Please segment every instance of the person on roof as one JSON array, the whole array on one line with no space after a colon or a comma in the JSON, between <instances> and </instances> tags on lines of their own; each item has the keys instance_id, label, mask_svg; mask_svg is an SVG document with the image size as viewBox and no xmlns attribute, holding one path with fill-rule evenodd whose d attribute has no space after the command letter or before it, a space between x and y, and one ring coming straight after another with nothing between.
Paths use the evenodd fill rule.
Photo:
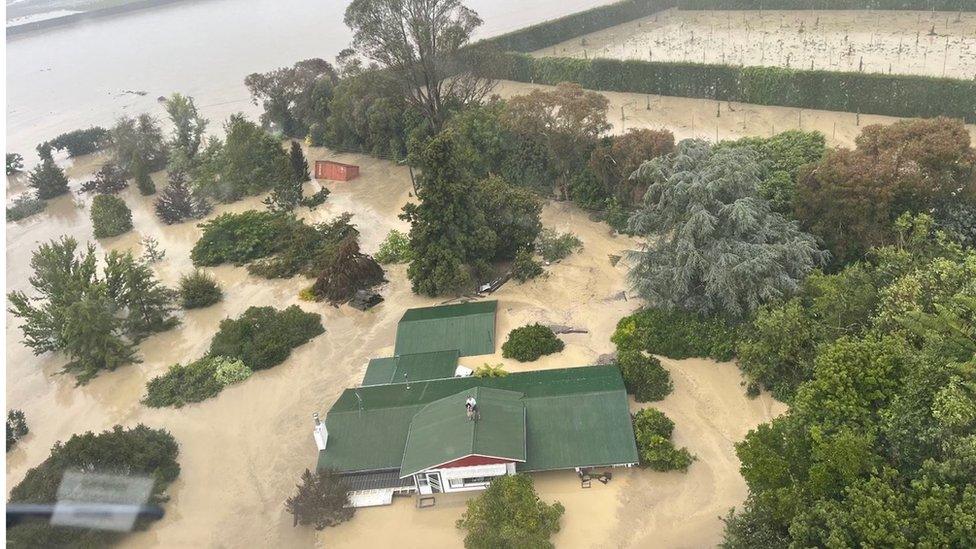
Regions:
<instances>
[{"instance_id":1,"label":"person on roof","mask_svg":"<svg viewBox=\"0 0 976 549\"><path fill-rule=\"evenodd\" d=\"M472 396L470 396L465 400L466 414L468 419L475 421L478 419L479 414L478 412L476 399Z\"/></svg>"}]
</instances>

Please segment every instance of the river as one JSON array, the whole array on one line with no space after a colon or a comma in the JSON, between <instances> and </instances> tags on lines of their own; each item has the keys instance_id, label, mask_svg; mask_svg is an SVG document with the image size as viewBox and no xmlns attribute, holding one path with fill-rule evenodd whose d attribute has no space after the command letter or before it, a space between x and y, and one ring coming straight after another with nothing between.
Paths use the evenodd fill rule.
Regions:
<instances>
[{"instance_id":1,"label":"river","mask_svg":"<svg viewBox=\"0 0 976 549\"><path fill-rule=\"evenodd\" d=\"M36 161L35 145L62 132L93 125L109 126L119 115L149 112L162 116L163 110L156 98L178 92L194 97L203 114L217 125L229 114L240 110L254 116L258 115L242 82L247 73L265 71L316 56L332 61L338 52L349 45L352 34L342 21L346 1L326 0L199 0L97 19L84 23L11 38L7 43L7 151L23 153L28 167ZM477 11L485 22L475 35L480 39L608 2L603 0L469 0L465 4Z\"/></svg>"}]
</instances>

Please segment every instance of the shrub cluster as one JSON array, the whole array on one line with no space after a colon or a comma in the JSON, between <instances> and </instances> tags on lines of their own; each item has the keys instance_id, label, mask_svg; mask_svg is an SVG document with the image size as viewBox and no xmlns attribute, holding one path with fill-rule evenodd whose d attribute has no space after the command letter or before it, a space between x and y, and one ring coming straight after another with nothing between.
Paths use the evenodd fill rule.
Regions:
<instances>
[{"instance_id":1,"label":"shrub cluster","mask_svg":"<svg viewBox=\"0 0 976 549\"><path fill-rule=\"evenodd\" d=\"M628 394L632 394L637 402L645 402L661 400L673 391L673 385L668 371L663 367L658 359L635 350L629 350L618 353L617 364L621 371Z\"/></svg>"},{"instance_id":2,"label":"shrub cluster","mask_svg":"<svg viewBox=\"0 0 976 549\"><path fill-rule=\"evenodd\" d=\"M680 470L684 472L695 459L686 448L675 448L670 439L675 425L664 413L652 408L646 408L638 412L634 417L634 428L641 465L659 471Z\"/></svg>"},{"instance_id":3,"label":"shrub cluster","mask_svg":"<svg viewBox=\"0 0 976 549\"><path fill-rule=\"evenodd\" d=\"M497 62L494 76L503 79L553 85L563 82L575 82L587 89L664 95L847 112L867 113L903 117L932 117L943 115L976 123L976 81L923 76L796 69L773 67L748 67L680 62L656 62L636 60L595 59L591 60L505 54L506 62Z\"/></svg>"},{"instance_id":4,"label":"shrub cluster","mask_svg":"<svg viewBox=\"0 0 976 549\"><path fill-rule=\"evenodd\" d=\"M133 226L131 212L123 200L113 195L98 195L92 200L91 213L91 220L95 238L101 238L114 237L130 230Z\"/></svg>"},{"instance_id":5,"label":"shrub cluster","mask_svg":"<svg viewBox=\"0 0 976 549\"><path fill-rule=\"evenodd\" d=\"M163 375L154 378L147 383L147 394L142 403L155 408L170 406L179 408L188 403L199 402L217 395L226 385L245 379L252 373L242 361L218 356L211 356L197 360L186 365L175 364Z\"/></svg>"},{"instance_id":6,"label":"shrub cluster","mask_svg":"<svg viewBox=\"0 0 976 549\"><path fill-rule=\"evenodd\" d=\"M226 213L200 225L204 232L191 251L191 258L195 266L212 266L227 262L239 265L251 262L247 267L250 273L267 278L286 278L299 274L311 277L318 277L333 258L341 242L347 237L359 234L349 222L351 214L343 214L331 222L308 225L289 213L250 210L240 213Z\"/></svg>"},{"instance_id":7,"label":"shrub cluster","mask_svg":"<svg viewBox=\"0 0 976 549\"><path fill-rule=\"evenodd\" d=\"M502 346L503 358L513 358L521 362L533 361L544 355L548 355L561 351L564 347L564 343L558 339L550 328L537 323L513 329L509 334L507 340Z\"/></svg>"},{"instance_id":8,"label":"shrub cluster","mask_svg":"<svg viewBox=\"0 0 976 549\"><path fill-rule=\"evenodd\" d=\"M173 436L164 429L152 429L141 424L128 430L117 424L113 429L97 434L90 432L73 436L65 443L58 442L53 446L50 456L38 466L28 471L24 479L10 493L10 502L49 503L57 501L59 487L64 474L69 471L123 471L131 475L146 476L154 481L147 504L160 505L166 501L165 489L179 476L180 468L177 459L179 448ZM7 529L7 547L106 547L120 541L127 533L50 525L50 522L28 521ZM138 519L133 530L144 530L153 522L148 519Z\"/></svg>"},{"instance_id":9,"label":"shrub cluster","mask_svg":"<svg viewBox=\"0 0 976 549\"><path fill-rule=\"evenodd\" d=\"M215 278L210 274L199 270L192 272L181 277L178 289L182 303L183 309L190 309L206 307L219 302L222 297L222 292Z\"/></svg>"},{"instance_id":10,"label":"shrub cluster","mask_svg":"<svg viewBox=\"0 0 976 549\"><path fill-rule=\"evenodd\" d=\"M209 354L213 356L222 356L238 358L252 370L267 369L283 362L289 355L292 349L303 344L325 331L319 314L303 312L299 307L293 305L280 311L270 307L250 307L238 319L224 319L220 324L218 333L212 339Z\"/></svg>"},{"instance_id":11,"label":"shrub cluster","mask_svg":"<svg viewBox=\"0 0 976 549\"><path fill-rule=\"evenodd\" d=\"M724 361L733 359L736 340L736 328L717 318L706 318L684 311L647 308L620 320L611 339L616 344L619 351L643 351L676 359L682 359L692 357L709 357L717 360Z\"/></svg>"}]
</instances>

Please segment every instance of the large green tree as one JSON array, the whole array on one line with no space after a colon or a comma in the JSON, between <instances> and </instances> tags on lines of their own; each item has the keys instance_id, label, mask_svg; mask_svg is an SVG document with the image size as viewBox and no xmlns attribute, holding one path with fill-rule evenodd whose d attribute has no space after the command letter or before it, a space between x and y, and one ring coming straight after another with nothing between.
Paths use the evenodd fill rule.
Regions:
<instances>
[{"instance_id":1,"label":"large green tree","mask_svg":"<svg viewBox=\"0 0 976 549\"><path fill-rule=\"evenodd\" d=\"M266 73L252 73L245 78L245 84L251 94L252 102L256 105L260 103L265 111L261 116L261 122L265 129L282 132L285 136L302 139L306 137L313 126L325 124L330 112L330 102L334 94L338 78L335 69L325 60L314 58L300 61L289 67L282 67Z\"/></svg>"},{"instance_id":2,"label":"large green tree","mask_svg":"<svg viewBox=\"0 0 976 549\"><path fill-rule=\"evenodd\" d=\"M453 134L447 132L437 136L426 145L419 157L422 171L417 194L419 204L407 204L401 217L411 223L410 242L413 259L408 269L408 275L415 293L433 296L458 293L472 285L471 268L478 273L486 273L498 244L497 237L478 201L477 186L464 165L465 159L459 156Z\"/></svg>"},{"instance_id":3,"label":"large green tree","mask_svg":"<svg viewBox=\"0 0 976 549\"><path fill-rule=\"evenodd\" d=\"M110 140L114 153L114 162L127 174L133 174L136 163L142 162L150 173L165 168L167 161L167 149L158 120L148 114L144 113L135 118L127 117L120 118L110 132Z\"/></svg>"},{"instance_id":4,"label":"large green tree","mask_svg":"<svg viewBox=\"0 0 976 549\"><path fill-rule=\"evenodd\" d=\"M201 177L196 180L196 191L222 202L233 202L245 196L252 196L271 189L289 184L293 177L288 157L278 141L259 126L249 121L241 114L235 114L225 123L226 140L213 162L217 163L215 177Z\"/></svg>"},{"instance_id":5,"label":"large green tree","mask_svg":"<svg viewBox=\"0 0 976 549\"><path fill-rule=\"evenodd\" d=\"M472 33L482 22L477 13L463 5L460 0L353 0L346 9L344 21L353 32L353 45L357 52L377 63L393 75L393 81L410 104L422 114L434 131L440 130L446 118L449 104L462 105L479 102L493 88L493 81L482 74L473 65L459 66L460 63L472 62L472 57L462 50L468 43Z\"/></svg>"},{"instance_id":6,"label":"large green tree","mask_svg":"<svg viewBox=\"0 0 976 549\"><path fill-rule=\"evenodd\" d=\"M894 243L893 221L903 213L934 212L939 220L952 205L976 203L976 152L970 147L970 138L961 121L940 119L901 121L888 126L875 125L866 127L856 141L856 150L836 149L828 152L821 161L801 169L794 201L796 214L803 227L822 239L837 267L862 257L871 247Z\"/></svg>"},{"instance_id":7,"label":"large green tree","mask_svg":"<svg viewBox=\"0 0 976 549\"><path fill-rule=\"evenodd\" d=\"M33 274L30 279L35 296L15 290L8 295L11 305L10 312L21 320L25 343L37 354L48 352L64 352L70 359L67 369L76 372L80 383L95 376L99 371L135 361L134 343L150 334L172 328L177 322L171 315L175 295L160 285L149 268L126 253L111 252L106 257L104 275L100 278L93 244L78 252L78 242L68 236L43 244L35 251L31 259Z\"/></svg>"},{"instance_id":8,"label":"large green tree","mask_svg":"<svg viewBox=\"0 0 976 549\"><path fill-rule=\"evenodd\" d=\"M768 202L755 195L760 168L754 151L744 147L715 148L700 139L680 142L675 153L643 164L633 176L648 187L642 206L631 219L631 228L646 239L641 249L630 254L634 264L629 274L633 287L654 306L675 307L699 313L743 317L764 303L787 297L796 292L803 278L824 261L824 253L818 250L813 237L799 230L795 223L772 211Z\"/></svg>"}]
</instances>

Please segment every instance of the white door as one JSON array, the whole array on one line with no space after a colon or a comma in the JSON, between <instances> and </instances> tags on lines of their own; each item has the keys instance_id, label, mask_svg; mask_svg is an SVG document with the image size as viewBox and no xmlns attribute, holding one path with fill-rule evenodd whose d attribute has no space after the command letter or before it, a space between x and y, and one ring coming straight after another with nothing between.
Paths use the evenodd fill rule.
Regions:
<instances>
[{"instance_id":1,"label":"white door","mask_svg":"<svg viewBox=\"0 0 976 549\"><path fill-rule=\"evenodd\" d=\"M427 480L432 493L438 493L442 492L441 481L441 477L439 472L431 472L426 474Z\"/></svg>"}]
</instances>

